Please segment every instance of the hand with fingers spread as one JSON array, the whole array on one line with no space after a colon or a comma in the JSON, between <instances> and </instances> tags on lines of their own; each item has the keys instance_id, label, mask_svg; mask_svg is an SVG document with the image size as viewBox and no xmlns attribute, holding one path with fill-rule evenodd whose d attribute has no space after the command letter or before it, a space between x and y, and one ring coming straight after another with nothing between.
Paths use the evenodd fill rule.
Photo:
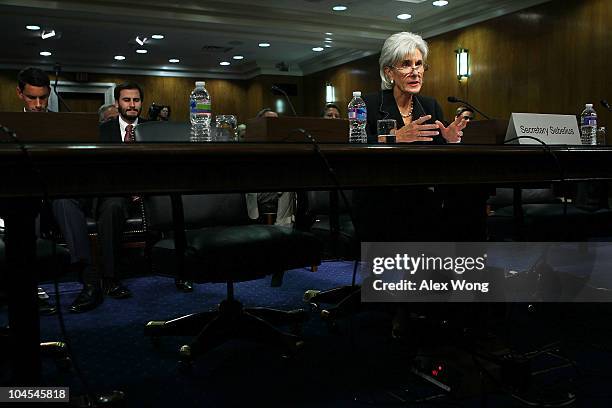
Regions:
<instances>
[{"instance_id":1,"label":"hand with fingers spread","mask_svg":"<svg viewBox=\"0 0 612 408\"><path fill-rule=\"evenodd\" d=\"M449 143L460 143L463 135L463 130L470 121L465 119L461 116L459 116L446 128L443 123L437 120L436 123L439 126L440 132L444 139Z\"/></svg>"},{"instance_id":2,"label":"hand with fingers spread","mask_svg":"<svg viewBox=\"0 0 612 408\"><path fill-rule=\"evenodd\" d=\"M396 141L398 143L410 143L420 141L432 141L434 136L439 134L439 124L424 124L427 120L431 119L431 115L425 115L395 131Z\"/></svg>"}]
</instances>

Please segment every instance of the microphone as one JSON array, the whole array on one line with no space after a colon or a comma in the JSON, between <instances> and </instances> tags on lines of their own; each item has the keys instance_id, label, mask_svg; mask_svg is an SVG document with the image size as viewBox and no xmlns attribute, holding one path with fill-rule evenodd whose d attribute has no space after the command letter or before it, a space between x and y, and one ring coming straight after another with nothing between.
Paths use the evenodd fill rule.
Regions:
<instances>
[{"instance_id":1,"label":"microphone","mask_svg":"<svg viewBox=\"0 0 612 408\"><path fill-rule=\"evenodd\" d=\"M295 109L289 97L285 91L279 87L275 85L272 85L271 88L272 91L275 91L281 93L284 97L288 103L292 111L293 115L297 117L297 114Z\"/></svg>"},{"instance_id":2,"label":"microphone","mask_svg":"<svg viewBox=\"0 0 612 408\"><path fill-rule=\"evenodd\" d=\"M448 96L447 100L452 103L460 103L464 104L468 107L481 114L485 118L490 120L491 118L487 115L485 114L469 103L463 100L457 98L453 96Z\"/></svg>"},{"instance_id":3,"label":"microphone","mask_svg":"<svg viewBox=\"0 0 612 408\"><path fill-rule=\"evenodd\" d=\"M55 75L55 79L53 88L54 92L55 93L58 100L58 111L59 109L59 103L63 103L64 107L66 108L68 112L72 112L70 108L65 101L57 91L57 88L59 76L61 72L61 66L59 63L55 63L54 67Z\"/></svg>"},{"instance_id":4,"label":"microphone","mask_svg":"<svg viewBox=\"0 0 612 408\"><path fill-rule=\"evenodd\" d=\"M610 105L607 100L603 99L600 102L602 106L606 108L608 111L612 111L612 107Z\"/></svg>"}]
</instances>

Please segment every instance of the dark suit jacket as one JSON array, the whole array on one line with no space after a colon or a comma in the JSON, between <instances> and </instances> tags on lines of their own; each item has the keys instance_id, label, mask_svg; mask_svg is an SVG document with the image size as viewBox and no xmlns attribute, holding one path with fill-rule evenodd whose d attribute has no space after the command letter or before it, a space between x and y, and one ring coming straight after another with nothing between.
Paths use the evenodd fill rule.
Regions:
<instances>
[{"instance_id":1,"label":"dark suit jacket","mask_svg":"<svg viewBox=\"0 0 612 408\"><path fill-rule=\"evenodd\" d=\"M366 129L368 136L368 143L377 143L377 120L386 119L395 119L397 123L398 129L404 126L404 123L394 98L392 90L382 90L376 93L364 96L367 110L367 124ZM425 123L434 124L436 120L444 121L442 110L440 106L435 99L420 95L414 95L412 118L413 121L424 115L430 115L433 117ZM436 135L431 142L414 142L417 144L446 144L445 139L440 135Z\"/></svg>"},{"instance_id":2,"label":"dark suit jacket","mask_svg":"<svg viewBox=\"0 0 612 408\"><path fill-rule=\"evenodd\" d=\"M104 143L122 143L122 137L120 129L119 118L115 118L111 120L101 124L99 128L100 141ZM138 124L146 122L146 120L138 117Z\"/></svg>"}]
</instances>

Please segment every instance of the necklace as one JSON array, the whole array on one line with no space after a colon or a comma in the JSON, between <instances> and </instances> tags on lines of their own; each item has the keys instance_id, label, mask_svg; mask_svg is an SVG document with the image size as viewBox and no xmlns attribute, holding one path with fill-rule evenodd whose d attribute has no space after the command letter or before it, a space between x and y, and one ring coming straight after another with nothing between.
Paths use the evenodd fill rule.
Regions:
<instances>
[{"instance_id":1,"label":"necklace","mask_svg":"<svg viewBox=\"0 0 612 408\"><path fill-rule=\"evenodd\" d=\"M404 118L406 118L411 117L413 109L413 103L411 98L409 109L407 113L405 114L401 113L401 111L400 110L400 115Z\"/></svg>"}]
</instances>

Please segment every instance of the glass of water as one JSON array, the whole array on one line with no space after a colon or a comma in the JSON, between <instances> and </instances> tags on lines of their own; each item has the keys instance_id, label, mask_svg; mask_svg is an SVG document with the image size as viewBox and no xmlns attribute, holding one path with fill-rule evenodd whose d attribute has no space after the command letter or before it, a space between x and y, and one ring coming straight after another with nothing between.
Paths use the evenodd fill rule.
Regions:
<instances>
[{"instance_id":1,"label":"glass of water","mask_svg":"<svg viewBox=\"0 0 612 408\"><path fill-rule=\"evenodd\" d=\"M395 143L396 139L395 135L392 131L396 129L396 119L383 119L377 121L377 127L378 143Z\"/></svg>"},{"instance_id":2,"label":"glass of water","mask_svg":"<svg viewBox=\"0 0 612 408\"><path fill-rule=\"evenodd\" d=\"M606 134L606 128L602 126L602 127L597 128L596 137L596 141L597 145L607 145Z\"/></svg>"},{"instance_id":3,"label":"glass of water","mask_svg":"<svg viewBox=\"0 0 612 408\"><path fill-rule=\"evenodd\" d=\"M216 129L215 136L216 134L215 141L236 141L237 139L236 131L237 125L237 121L236 116L232 115L217 115L215 119L215 127Z\"/></svg>"}]
</instances>

